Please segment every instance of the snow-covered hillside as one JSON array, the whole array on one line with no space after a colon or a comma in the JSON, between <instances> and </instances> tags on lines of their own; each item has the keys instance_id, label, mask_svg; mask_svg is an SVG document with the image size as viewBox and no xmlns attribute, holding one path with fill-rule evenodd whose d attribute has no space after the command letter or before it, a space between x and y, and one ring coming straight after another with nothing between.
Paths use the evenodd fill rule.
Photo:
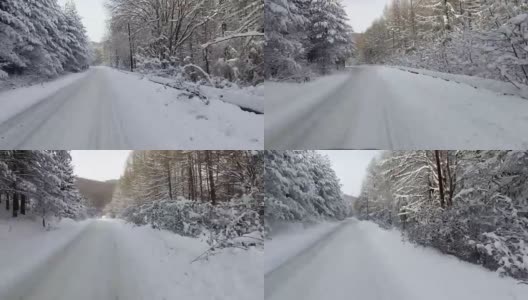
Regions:
<instances>
[{"instance_id":1,"label":"snow-covered hillside","mask_svg":"<svg viewBox=\"0 0 528 300\"><path fill-rule=\"evenodd\" d=\"M131 300L162 299L258 299L263 289L262 266L263 251L255 249L244 250L238 249L225 249L206 260L191 262L209 248L207 244L197 239L182 237L175 234L146 227L137 227L115 220L89 220L79 224L71 220L60 222L52 231L43 231L39 225L25 220L6 222L0 222L0 299L56 300L77 299L97 299L104 300L127 299Z\"/></svg>"},{"instance_id":2,"label":"snow-covered hillside","mask_svg":"<svg viewBox=\"0 0 528 300\"><path fill-rule=\"evenodd\" d=\"M299 255L292 258L265 276L265 299L312 300L328 299L341 300L355 298L365 300L420 300L424 299L439 300L495 300L500 299L509 300L524 299L528 293L528 285L518 284L513 278L501 278L496 274L481 267L463 262L453 257L444 255L432 249L417 247L411 244L402 242L400 233L396 231L384 231L373 223L350 219L348 223L323 237L318 243L303 249L304 244L299 248L298 239L292 235L290 240L284 238L281 243L268 243L265 250L274 252L274 248L298 248Z\"/></svg>"}]
</instances>

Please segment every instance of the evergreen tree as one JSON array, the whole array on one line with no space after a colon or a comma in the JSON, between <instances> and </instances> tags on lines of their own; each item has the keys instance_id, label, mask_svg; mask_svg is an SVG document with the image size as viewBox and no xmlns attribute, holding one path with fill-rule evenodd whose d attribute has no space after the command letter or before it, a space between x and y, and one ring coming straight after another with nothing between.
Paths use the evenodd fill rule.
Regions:
<instances>
[{"instance_id":1,"label":"evergreen tree","mask_svg":"<svg viewBox=\"0 0 528 300\"><path fill-rule=\"evenodd\" d=\"M308 222L320 219L343 219L349 214L350 208L344 199L340 187L340 183L327 158L314 151L265 151L265 178L264 182L265 190L265 217L266 225L270 227L279 222Z\"/></svg>"},{"instance_id":2,"label":"evergreen tree","mask_svg":"<svg viewBox=\"0 0 528 300\"><path fill-rule=\"evenodd\" d=\"M56 0L5 0L0 3L0 68L4 74L32 74L53 77L66 71L78 71L88 64L87 47L87 39L82 23L72 3L68 4L65 12L60 8Z\"/></svg>"}]
</instances>

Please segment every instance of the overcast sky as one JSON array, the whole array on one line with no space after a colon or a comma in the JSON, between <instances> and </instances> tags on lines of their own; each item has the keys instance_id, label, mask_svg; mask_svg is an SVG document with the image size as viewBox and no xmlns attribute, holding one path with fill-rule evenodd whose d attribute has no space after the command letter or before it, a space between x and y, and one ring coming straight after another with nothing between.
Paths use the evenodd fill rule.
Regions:
<instances>
[{"instance_id":1,"label":"overcast sky","mask_svg":"<svg viewBox=\"0 0 528 300\"><path fill-rule=\"evenodd\" d=\"M75 151L74 149L71 153L74 170L76 176L94 180L104 181L114 179L119 179L123 172L126 160L130 151L92 150Z\"/></svg>"},{"instance_id":2,"label":"overcast sky","mask_svg":"<svg viewBox=\"0 0 528 300\"><path fill-rule=\"evenodd\" d=\"M87 33L91 41L101 42L105 32L106 28L107 12L104 6L105 0L74 0L78 11L82 19L84 25L87 31ZM58 3L62 6L70 0L59 0Z\"/></svg>"},{"instance_id":3,"label":"overcast sky","mask_svg":"<svg viewBox=\"0 0 528 300\"><path fill-rule=\"evenodd\" d=\"M355 196L359 196L360 191L363 179L366 173L366 169L369 163L373 158L381 153L381 151L359 150L361 151L349 150L320 150L319 152L327 155L329 158L336 173L339 178L342 185L342 189L345 194Z\"/></svg>"},{"instance_id":4,"label":"overcast sky","mask_svg":"<svg viewBox=\"0 0 528 300\"><path fill-rule=\"evenodd\" d=\"M381 16L384 8L386 4L392 0L342 0L342 4L344 5L354 31L359 33L364 31L371 25L373 21Z\"/></svg>"}]
</instances>

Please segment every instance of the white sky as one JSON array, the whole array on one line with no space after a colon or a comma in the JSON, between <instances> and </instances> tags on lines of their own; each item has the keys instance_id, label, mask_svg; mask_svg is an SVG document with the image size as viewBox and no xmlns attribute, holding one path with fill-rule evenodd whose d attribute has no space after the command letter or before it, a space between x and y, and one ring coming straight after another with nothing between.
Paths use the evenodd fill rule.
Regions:
<instances>
[{"instance_id":1,"label":"white sky","mask_svg":"<svg viewBox=\"0 0 528 300\"><path fill-rule=\"evenodd\" d=\"M119 179L123 172L126 160L130 152L129 150L123 151L119 150L83 150L79 151L73 150L71 153L74 172L76 176L94 180L104 181L114 179Z\"/></svg>"},{"instance_id":2,"label":"white sky","mask_svg":"<svg viewBox=\"0 0 528 300\"><path fill-rule=\"evenodd\" d=\"M339 178L342 185L342 191L346 194L353 196L359 196L363 179L366 173L366 169L371 160L383 151L365 150L320 150L319 152L328 156L336 173Z\"/></svg>"},{"instance_id":3,"label":"white sky","mask_svg":"<svg viewBox=\"0 0 528 300\"><path fill-rule=\"evenodd\" d=\"M386 4L392 0L342 0L342 4L343 4L350 20L349 22L352 26L355 32L359 33L363 32L371 25L373 21L381 16L384 8Z\"/></svg>"},{"instance_id":4,"label":"white sky","mask_svg":"<svg viewBox=\"0 0 528 300\"><path fill-rule=\"evenodd\" d=\"M73 0L80 15L89 37L91 41L97 42L101 42L102 39L106 30L107 11L104 6L106 0ZM62 6L70 0L59 0L58 3Z\"/></svg>"}]
</instances>

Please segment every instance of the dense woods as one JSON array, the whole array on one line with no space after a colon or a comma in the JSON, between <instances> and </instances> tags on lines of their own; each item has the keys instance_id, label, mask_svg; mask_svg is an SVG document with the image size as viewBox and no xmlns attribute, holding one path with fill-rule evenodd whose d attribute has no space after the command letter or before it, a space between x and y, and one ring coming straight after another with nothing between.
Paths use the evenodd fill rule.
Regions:
<instances>
[{"instance_id":1,"label":"dense woods","mask_svg":"<svg viewBox=\"0 0 528 300\"><path fill-rule=\"evenodd\" d=\"M454 255L464 260L482 265L492 270L524 280L528 280L528 268L526 262L528 234L528 152L524 151L408 151L404 152L387 152L380 158L371 162L359 199L354 206L360 218L372 220L387 228L394 227L399 228L407 239L415 243L436 248L445 253Z\"/></svg>"},{"instance_id":2,"label":"dense woods","mask_svg":"<svg viewBox=\"0 0 528 300\"><path fill-rule=\"evenodd\" d=\"M104 43L104 54L106 62L115 67L134 69L135 68L167 75L176 75L182 73L189 79L196 81L204 78L208 74L234 82L257 84L263 80L263 45L264 41L263 14L264 0L220 0L208 1L166 0L162 1L156 0L137 1L133 0L109 0L108 5L111 15L109 35Z\"/></svg>"},{"instance_id":3,"label":"dense woods","mask_svg":"<svg viewBox=\"0 0 528 300\"><path fill-rule=\"evenodd\" d=\"M138 224L151 224L156 227L170 230L183 235L198 236L206 232L211 233L215 243L254 232L262 231L262 216L264 211L262 179L263 169L263 153L256 151L134 151L129 157L124 174L118 182L112 201L106 208L106 212Z\"/></svg>"},{"instance_id":4,"label":"dense woods","mask_svg":"<svg viewBox=\"0 0 528 300\"><path fill-rule=\"evenodd\" d=\"M64 8L60 7L55 0L1 0L0 5L0 80L10 75L32 75L50 77L54 77L64 72L78 72L86 68L89 63L89 44L83 25L73 2L67 3Z\"/></svg>"},{"instance_id":5,"label":"dense woods","mask_svg":"<svg viewBox=\"0 0 528 300\"><path fill-rule=\"evenodd\" d=\"M69 151L0 151L0 201L3 205L3 209L11 212L12 217L18 217L19 215L38 216L42 217L43 226L46 226L46 218L51 217L61 217L78 218L84 216L83 200L76 187Z\"/></svg>"},{"instance_id":6,"label":"dense woods","mask_svg":"<svg viewBox=\"0 0 528 300\"><path fill-rule=\"evenodd\" d=\"M292 222L311 222L319 220L336 220L345 218L350 212L350 206L341 191L341 186L328 158L314 151L265 151L265 205L266 209L265 214L266 230L271 231L276 224Z\"/></svg>"},{"instance_id":7,"label":"dense woods","mask_svg":"<svg viewBox=\"0 0 528 300\"><path fill-rule=\"evenodd\" d=\"M528 1L522 0L505 1L501 0L394 0L386 8L381 18L375 22L365 33L360 45L362 59L368 63L383 63L401 65L445 72L477 76L508 81L514 83L528 83L528 74L526 68L528 55L526 35L528 27Z\"/></svg>"},{"instance_id":8,"label":"dense woods","mask_svg":"<svg viewBox=\"0 0 528 300\"><path fill-rule=\"evenodd\" d=\"M266 38L265 54L266 66L265 74L267 78L281 79L302 78L309 77L312 72L319 73L326 73L333 69L343 67L346 60L353 54L352 29L348 22L348 18L340 1L336 0L265 0L266 4L264 9Z\"/></svg>"}]
</instances>

